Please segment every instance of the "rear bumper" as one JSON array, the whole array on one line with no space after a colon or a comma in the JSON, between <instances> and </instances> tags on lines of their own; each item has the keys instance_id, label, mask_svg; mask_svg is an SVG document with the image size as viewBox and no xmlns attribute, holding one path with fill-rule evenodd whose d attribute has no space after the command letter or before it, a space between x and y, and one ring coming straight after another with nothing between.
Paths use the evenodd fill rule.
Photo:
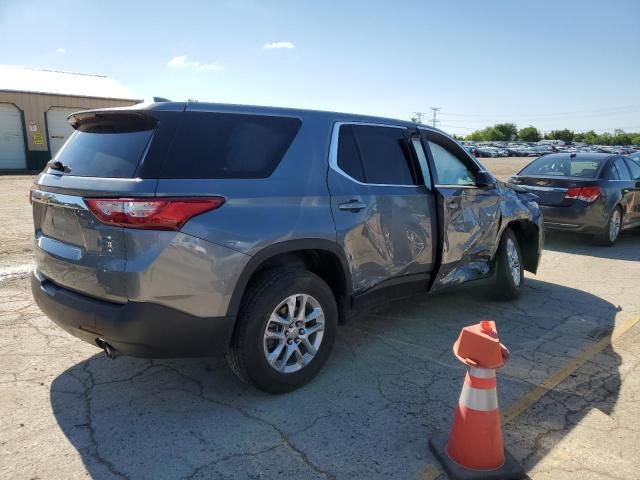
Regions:
<instances>
[{"instance_id":1,"label":"rear bumper","mask_svg":"<svg viewBox=\"0 0 640 480\"><path fill-rule=\"evenodd\" d=\"M96 339L101 339L110 344L119 354L150 358L207 356L225 352L229 344L234 323L231 317L198 317L158 304L138 302L129 302L122 304L107 302L82 295L61 287L42 277L37 271L32 274L31 282L34 299L42 311L59 326L69 333L87 342L97 346Z\"/></svg>"},{"instance_id":2,"label":"rear bumper","mask_svg":"<svg viewBox=\"0 0 640 480\"><path fill-rule=\"evenodd\" d=\"M581 233L593 234L601 232L606 227L608 219L601 206L597 204L591 205L554 207L552 206L540 206L543 213L544 221L544 226L548 229L570 231Z\"/></svg>"}]
</instances>

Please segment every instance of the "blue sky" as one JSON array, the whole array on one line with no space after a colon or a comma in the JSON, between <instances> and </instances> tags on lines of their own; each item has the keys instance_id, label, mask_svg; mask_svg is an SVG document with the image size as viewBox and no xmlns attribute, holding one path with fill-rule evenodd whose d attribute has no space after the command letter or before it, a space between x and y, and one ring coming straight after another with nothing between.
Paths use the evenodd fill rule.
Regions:
<instances>
[{"instance_id":1,"label":"blue sky","mask_svg":"<svg viewBox=\"0 0 640 480\"><path fill-rule=\"evenodd\" d=\"M520 127L533 124L544 130L563 127L601 130L618 128L640 131L640 1L505 1L489 0L427 1L307 1L303 0L135 1L0 0L0 63L91 73L105 73L146 99L155 95L177 100L191 98L206 101L301 107L410 118L415 110L427 111L431 105L441 107L442 129L459 134L500 121L515 121Z\"/></svg>"}]
</instances>

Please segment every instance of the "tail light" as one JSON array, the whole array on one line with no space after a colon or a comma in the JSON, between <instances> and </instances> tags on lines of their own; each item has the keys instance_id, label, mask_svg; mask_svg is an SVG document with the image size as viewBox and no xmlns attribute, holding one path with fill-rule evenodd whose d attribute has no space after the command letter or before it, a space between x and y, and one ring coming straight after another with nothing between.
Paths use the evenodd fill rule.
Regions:
<instances>
[{"instance_id":1,"label":"tail light","mask_svg":"<svg viewBox=\"0 0 640 480\"><path fill-rule=\"evenodd\" d=\"M597 186L591 186L587 187L575 187L569 188L565 195L565 199L576 199L584 201L590 203L595 201L601 194L601 188Z\"/></svg>"},{"instance_id":2,"label":"tail light","mask_svg":"<svg viewBox=\"0 0 640 480\"><path fill-rule=\"evenodd\" d=\"M85 202L94 215L103 223L116 226L132 228L164 230L178 230L190 219L195 216L220 207L226 200L222 197L203 197L199 198L84 198Z\"/></svg>"}]
</instances>

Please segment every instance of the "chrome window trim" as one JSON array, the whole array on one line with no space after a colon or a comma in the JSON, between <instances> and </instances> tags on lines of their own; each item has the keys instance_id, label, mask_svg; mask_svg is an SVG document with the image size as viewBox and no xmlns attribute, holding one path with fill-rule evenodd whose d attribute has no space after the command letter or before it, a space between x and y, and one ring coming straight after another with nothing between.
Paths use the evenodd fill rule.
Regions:
<instances>
[{"instance_id":1,"label":"chrome window trim","mask_svg":"<svg viewBox=\"0 0 640 480\"><path fill-rule=\"evenodd\" d=\"M409 130L408 127L390 124L352 121L338 121L333 124L329 153L329 165L332 170L351 181L359 185L365 186L382 187L389 187L416 188L421 186L419 185L385 184L369 183L360 182L360 181L352 177L342 170L338 165L338 153L339 131L341 126L346 125L368 126L379 127L394 128L404 130Z\"/></svg>"},{"instance_id":2,"label":"chrome window trim","mask_svg":"<svg viewBox=\"0 0 640 480\"><path fill-rule=\"evenodd\" d=\"M479 189L481 188L476 185L455 184L436 184L435 187L438 188L452 188L471 189Z\"/></svg>"},{"instance_id":3,"label":"chrome window trim","mask_svg":"<svg viewBox=\"0 0 640 480\"><path fill-rule=\"evenodd\" d=\"M514 184L519 188L526 190L546 192L551 192L566 193L568 190L568 188L562 187L548 187L531 185L519 184Z\"/></svg>"}]
</instances>

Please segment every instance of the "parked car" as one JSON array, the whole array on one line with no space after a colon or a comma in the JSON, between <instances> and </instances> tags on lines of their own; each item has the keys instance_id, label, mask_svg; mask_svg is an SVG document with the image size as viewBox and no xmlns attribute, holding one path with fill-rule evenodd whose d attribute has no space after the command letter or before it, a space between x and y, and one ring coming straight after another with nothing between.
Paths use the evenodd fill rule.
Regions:
<instances>
[{"instance_id":1,"label":"parked car","mask_svg":"<svg viewBox=\"0 0 640 480\"><path fill-rule=\"evenodd\" d=\"M630 159L634 160L636 162L640 162L640 151L636 152L634 152L628 155Z\"/></svg>"},{"instance_id":2,"label":"parked car","mask_svg":"<svg viewBox=\"0 0 640 480\"><path fill-rule=\"evenodd\" d=\"M66 331L105 350L110 357L120 354L146 357L195 356L226 352L232 369L243 379L268 392L286 392L305 384L321 369L332 349L338 324L374 300L434 291L474 280L487 280L495 297L515 300L522 289L524 269L536 273L544 239L541 213L531 194L517 193L495 179L455 140L435 129L403 121L315 111L194 103L166 103L82 112L68 117L75 133L35 181L31 194L35 227L35 268L32 280L33 294L42 311Z\"/></svg>"},{"instance_id":3,"label":"parked car","mask_svg":"<svg viewBox=\"0 0 640 480\"><path fill-rule=\"evenodd\" d=\"M567 153L565 154L550 154L535 160L510 179L510 184L516 188L535 193L539 198L539 203L544 215L544 224L546 228L573 231L592 235L597 244L610 246L614 244L622 230L640 226L640 163L622 156L598 153Z\"/></svg>"}]
</instances>

